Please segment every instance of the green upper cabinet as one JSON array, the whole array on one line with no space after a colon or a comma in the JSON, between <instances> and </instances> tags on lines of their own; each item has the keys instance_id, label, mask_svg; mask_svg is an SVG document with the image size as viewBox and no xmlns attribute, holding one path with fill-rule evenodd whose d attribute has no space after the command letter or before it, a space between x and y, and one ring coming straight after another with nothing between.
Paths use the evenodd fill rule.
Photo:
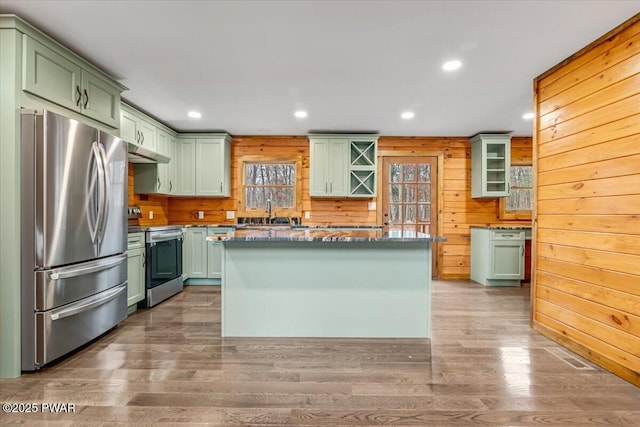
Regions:
<instances>
[{"instance_id":1,"label":"green upper cabinet","mask_svg":"<svg viewBox=\"0 0 640 427\"><path fill-rule=\"evenodd\" d=\"M357 197L370 198L376 196L377 155L377 136L349 137L349 197Z\"/></svg>"},{"instance_id":2,"label":"green upper cabinet","mask_svg":"<svg viewBox=\"0 0 640 427\"><path fill-rule=\"evenodd\" d=\"M119 128L120 102L120 94L123 87L105 77L95 69L91 69L68 52L64 52L57 44L55 49L48 46L23 33L23 71L22 89L33 94L73 111L80 113L114 128Z\"/></svg>"},{"instance_id":3,"label":"green upper cabinet","mask_svg":"<svg viewBox=\"0 0 640 427\"><path fill-rule=\"evenodd\" d=\"M505 197L509 195L510 161L510 144L511 136L506 134L477 134L470 139L472 151L471 152L472 161L471 168L472 181L471 192L473 198L488 198Z\"/></svg>"},{"instance_id":4,"label":"green upper cabinet","mask_svg":"<svg viewBox=\"0 0 640 427\"><path fill-rule=\"evenodd\" d=\"M170 190L172 185L169 178L169 163L163 163L153 164L142 163L134 165L134 192L141 194L170 194ZM169 134L161 129L156 129L157 150L158 153L171 157L167 152L167 147L169 143Z\"/></svg>"},{"instance_id":5,"label":"green upper cabinet","mask_svg":"<svg viewBox=\"0 0 640 427\"><path fill-rule=\"evenodd\" d=\"M214 197L229 197L231 192L231 137L227 134L183 134L177 139L176 146L177 151L176 156L177 160L175 173L177 185L176 195L187 196Z\"/></svg>"},{"instance_id":6,"label":"green upper cabinet","mask_svg":"<svg viewBox=\"0 0 640 427\"><path fill-rule=\"evenodd\" d=\"M176 180L177 188L175 194L179 196L191 195L195 195L195 178L196 174L195 167L195 138L188 138L178 137L176 143L176 154L175 158L176 162Z\"/></svg>"},{"instance_id":7,"label":"green upper cabinet","mask_svg":"<svg viewBox=\"0 0 640 427\"><path fill-rule=\"evenodd\" d=\"M369 135L315 135L310 137L310 197L359 197L370 198L376 196L377 140L377 136Z\"/></svg>"},{"instance_id":8,"label":"green upper cabinet","mask_svg":"<svg viewBox=\"0 0 640 427\"><path fill-rule=\"evenodd\" d=\"M146 148L147 149L164 154L158 150L156 141L157 137L157 127L150 119L126 104L122 104L120 110L120 137L126 141Z\"/></svg>"},{"instance_id":9,"label":"green upper cabinet","mask_svg":"<svg viewBox=\"0 0 640 427\"><path fill-rule=\"evenodd\" d=\"M166 147L166 155L172 159L167 165L167 178L169 187L168 192L169 195L173 195L177 194L177 182L176 177L177 167L176 142L177 138L169 134Z\"/></svg>"},{"instance_id":10,"label":"green upper cabinet","mask_svg":"<svg viewBox=\"0 0 640 427\"><path fill-rule=\"evenodd\" d=\"M344 138L310 138L310 197L346 197L348 194L347 186L348 170L348 140Z\"/></svg>"},{"instance_id":11,"label":"green upper cabinet","mask_svg":"<svg viewBox=\"0 0 640 427\"><path fill-rule=\"evenodd\" d=\"M164 163L162 164L157 164L158 176L158 191L163 194L169 194L170 190L169 173L169 163ZM165 132L160 129L156 129L156 151L160 154L167 155L169 140L169 135Z\"/></svg>"},{"instance_id":12,"label":"green upper cabinet","mask_svg":"<svg viewBox=\"0 0 640 427\"><path fill-rule=\"evenodd\" d=\"M195 163L196 175L196 196L209 196L226 197L230 196L230 140L224 136L213 138L200 138L196 139L196 159Z\"/></svg>"},{"instance_id":13,"label":"green upper cabinet","mask_svg":"<svg viewBox=\"0 0 640 427\"><path fill-rule=\"evenodd\" d=\"M122 103L120 137L124 140L146 148L171 159L168 163L135 163L134 168L134 192L140 194L156 194L171 195L177 193L176 170L177 159L175 147L177 134L162 124L127 105ZM153 147L148 146L153 143Z\"/></svg>"}]
</instances>

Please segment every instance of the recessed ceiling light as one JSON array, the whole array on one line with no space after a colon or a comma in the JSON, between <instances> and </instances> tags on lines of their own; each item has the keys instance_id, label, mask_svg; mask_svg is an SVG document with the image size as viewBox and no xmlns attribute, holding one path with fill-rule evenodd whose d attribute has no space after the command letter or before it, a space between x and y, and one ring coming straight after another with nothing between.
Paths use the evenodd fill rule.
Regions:
<instances>
[{"instance_id":1,"label":"recessed ceiling light","mask_svg":"<svg viewBox=\"0 0 640 427\"><path fill-rule=\"evenodd\" d=\"M414 118L415 114L415 113L410 111L406 111L401 114L401 118L407 120Z\"/></svg>"},{"instance_id":2,"label":"recessed ceiling light","mask_svg":"<svg viewBox=\"0 0 640 427\"><path fill-rule=\"evenodd\" d=\"M456 70L460 68L462 64L461 61L457 60L451 60L453 61L448 61L443 64L442 66L443 70L448 71L452 71Z\"/></svg>"},{"instance_id":3,"label":"recessed ceiling light","mask_svg":"<svg viewBox=\"0 0 640 427\"><path fill-rule=\"evenodd\" d=\"M526 120L532 120L534 117L534 113L532 112L528 112L524 114L523 114L522 118Z\"/></svg>"},{"instance_id":4,"label":"recessed ceiling light","mask_svg":"<svg viewBox=\"0 0 640 427\"><path fill-rule=\"evenodd\" d=\"M189 111L188 114L189 117L195 119L203 117L201 116L203 115L199 112L195 111Z\"/></svg>"},{"instance_id":5,"label":"recessed ceiling light","mask_svg":"<svg viewBox=\"0 0 640 427\"><path fill-rule=\"evenodd\" d=\"M305 118L309 115L308 114L307 112L302 110L297 110L299 111L295 111L294 115L298 118Z\"/></svg>"}]
</instances>

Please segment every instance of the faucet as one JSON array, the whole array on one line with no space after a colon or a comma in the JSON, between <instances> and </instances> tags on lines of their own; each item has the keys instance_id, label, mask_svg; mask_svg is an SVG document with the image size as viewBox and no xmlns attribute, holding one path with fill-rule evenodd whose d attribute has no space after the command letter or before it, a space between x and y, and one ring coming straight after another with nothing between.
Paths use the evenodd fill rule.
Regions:
<instances>
[{"instance_id":1,"label":"faucet","mask_svg":"<svg viewBox=\"0 0 640 427\"><path fill-rule=\"evenodd\" d=\"M270 225L272 218L272 202L270 198L266 200L266 211L265 211L268 215L268 222Z\"/></svg>"}]
</instances>

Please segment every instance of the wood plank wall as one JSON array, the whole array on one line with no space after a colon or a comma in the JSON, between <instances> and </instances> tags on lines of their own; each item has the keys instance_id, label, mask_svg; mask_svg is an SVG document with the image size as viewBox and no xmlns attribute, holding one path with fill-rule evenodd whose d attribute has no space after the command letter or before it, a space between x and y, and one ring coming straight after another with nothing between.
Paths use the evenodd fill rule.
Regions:
<instances>
[{"instance_id":1,"label":"wood plank wall","mask_svg":"<svg viewBox=\"0 0 640 427\"><path fill-rule=\"evenodd\" d=\"M137 224L144 226L148 226L167 225L169 222L168 212L169 214L169 199L165 196L146 195L134 194L134 172L135 164L129 162L128 167L128 205L136 205L140 207L142 212L142 218L136 221ZM149 219L149 212L153 211L153 219Z\"/></svg>"},{"instance_id":2,"label":"wood plank wall","mask_svg":"<svg viewBox=\"0 0 640 427\"><path fill-rule=\"evenodd\" d=\"M536 79L535 88L537 114L534 150L537 200L534 215L537 221L534 231L534 281L532 285L532 323L534 328L636 385L640 385L640 14Z\"/></svg>"},{"instance_id":3,"label":"wood plank wall","mask_svg":"<svg viewBox=\"0 0 640 427\"><path fill-rule=\"evenodd\" d=\"M237 211L241 210L240 190L242 157L247 156L272 160L301 158L302 195L298 208L300 217L304 211L311 211L311 219L302 222L309 225L330 224L377 224L376 211L369 211L367 205L372 199L356 200L334 199L310 199L308 195L309 181L309 144L307 136L235 136L232 145L232 192L230 198L217 199L213 198L173 197L168 199L168 224L234 224L236 219L226 220L226 211ZM502 221L498 218L498 199L471 199L470 191L471 177L470 144L468 138L424 137L381 137L379 141L379 152L406 151L438 153L444 156L444 170L441 177L444 181L444 200L443 209L444 229L438 233L448 238L448 242L443 245L443 258L440 267L440 278L468 278L470 273L470 225L483 225L509 223L518 224L530 224L530 222ZM531 137L515 137L512 141L512 157L513 161L528 162L532 160ZM143 212L152 208L162 210L161 197L150 196L146 201L136 195L136 201L143 207ZM200 210L204 211L205 218L199 221L197 214ZM379 210L383 204L380 197L376 202ZM263 212L257 212L261 217Z\"/></svg>"}]
</instances>

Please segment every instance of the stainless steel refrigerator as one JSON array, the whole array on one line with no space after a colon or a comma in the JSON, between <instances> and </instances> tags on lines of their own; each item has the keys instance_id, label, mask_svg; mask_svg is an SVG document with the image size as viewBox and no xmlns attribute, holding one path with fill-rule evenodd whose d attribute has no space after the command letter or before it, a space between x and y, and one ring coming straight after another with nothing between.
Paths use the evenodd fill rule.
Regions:
<instances>
[{"instance_id":1,"label":"stainless steel refrigerator","mask_svg":"<svg viewBox=\"0 0 640 427\"><path fill-rule=\"evenodd\" d=\"M127 259L126 255L127 161L126 144L118 138L92 127L49 111L23 110L21 116L21 214L22 370L35 370L92 340L117 325L127 316Z\"/></svg>"}]
</instances>

